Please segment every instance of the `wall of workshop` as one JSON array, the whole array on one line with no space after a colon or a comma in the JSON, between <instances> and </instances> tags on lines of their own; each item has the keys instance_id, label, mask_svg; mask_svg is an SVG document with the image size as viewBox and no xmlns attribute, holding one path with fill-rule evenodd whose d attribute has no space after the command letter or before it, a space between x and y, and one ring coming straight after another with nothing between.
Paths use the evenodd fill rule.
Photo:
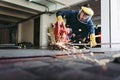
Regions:
<instances>
[{"instance_id":1,"label":"wall of workshop","mask_svg":"<svg viewBox=\"0 0 120 80\"><path fill-rule=\"evenodd\" d=\"M110 31L110 14L109 11L110 13L110 9L109 6L110 8L109 1L109 0L101 0L101 43L110 43L111 39L109 38L111 38ZM110 45L103 45L100 47L105 48L110 48Z\"/></svg>"},{"instance_id":2,"label":"wall of workshop","mask_svg":"<svg viewBox=\"0 0 120 80\"><path fill-rule=\"evenodd\" d=\"M48 45L48 41L47 30L50 25L51 22L55 22L56 20L56 15L54 14L50 15L52 14L44 14L40 16L40 47L44 49L45 47L46 49Z\"/></svg>"},{"instance_id":3,"label":"wall of workshop","mask_svg":"<svg viewBox=\"0 0 120 80\"><path fill-rule=\"evenodd\" d=\"M120 31L120 8L119 10L120 6L120 0L111 0L110 4L111 2L110 6L111 4L111 42L114 43L120 43L120 35L119 37ZM120 44L118 45L119 44L115 45L111 45L112 48L120 48Z\"/></svg>"},{"instance_id":4,"label":"wall of workshop","mask_svg":"<svg viewBox=\"0 0 120 80\"><path fill-rule=\"evenodd\" d=\"M56 22L57 18L56 20L56 14L50 14L49 16L49 20L47 21L49 21L48 25L50 25L50 23L55 22Z\"/></svg>"},{"instance_id":5,"label":"wall of workshop","mask_svg":"<svg viewBox=\"0 0 120 80\"><path fill-rule=\"evenodd\" d=\"M47 48L48 43L47 30L50 25L51 22L56 22L56 14L44 14L40 16L40 34L39 39L40 37L39 41L40 39L39 43L41 44L39 44L41 48ZM34 28L33 20L28 20L30 21L27 21L23 23L19 24L18 29L18 43L21 42L25 41L28 42L32 42L33 44L34 30L33 32Z\"/></svg>"},{"instance_id":6,"label":"wall of workshop","mask_svg":"<svg viewBox=\"0 0 120 80\"><path fill-rule=\"evenodd\" d=\"M120 4L120 0L101 0L101 28L102 38L101 36L102 40L101 39L102 43L120 43L120 36L119 38L120 30L120 10L119 9L120 5L118 4ZM107 48L119 48L120 46L120 44L113 44L111 45L102 45L102 47Z\"/></svg>"},{"instance_id":7,"label":"wall of workshop","mask_svg":"<svg viewBox=\"0 0 120 80\"><path fill-rule=\"evenodd\" d=\"M34 30L33 32L34 27L33 20L29 20L25 22L19 24L18 29L18 42L25 42L23 41L28 42L29 42L33 43L33 34Z\"/></svg>"}]
</instances>

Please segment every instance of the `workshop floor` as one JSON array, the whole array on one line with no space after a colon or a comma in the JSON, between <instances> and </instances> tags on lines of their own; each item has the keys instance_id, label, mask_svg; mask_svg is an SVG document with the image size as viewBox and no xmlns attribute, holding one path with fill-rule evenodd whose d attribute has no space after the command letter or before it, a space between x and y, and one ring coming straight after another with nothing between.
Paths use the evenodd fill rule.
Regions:
<instances>
[{"instance_id":1,"label":"workshop floor","mask_svg":"<svg viewBox=\"0 0 120 80\"><path fill-rule=\"evenodd\" d=\"M0 50L0 80L120 80L120 64L115 63L111 62L113 61L115 57L119 57L119 50L111 50L101 51L97 49L92 50L90 51L94 51L94 56L91 56L86 50L85 56L86 56L92 59L96 59L102 62L106 63L106 65L100 65L96 63L85 60L82 58L81 58L79 54L65 55L64 55L65 53L61 51L49 50L34 50L28 49L30 50ZM32 57L34 53L34 55L36 56ZM30 55L28 58L28 54ZM8 55L9 54L11 55Z\"/></svg>"}]
</instances>

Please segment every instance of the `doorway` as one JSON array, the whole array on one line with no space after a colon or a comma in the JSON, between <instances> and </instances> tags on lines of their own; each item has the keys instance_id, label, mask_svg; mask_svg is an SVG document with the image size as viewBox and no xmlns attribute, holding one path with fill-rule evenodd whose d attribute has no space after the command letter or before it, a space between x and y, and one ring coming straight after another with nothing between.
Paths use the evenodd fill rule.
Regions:
<instances>
[{"instance_id":1,"label":"doorway","mask_svg":"<svg viewBox=\"0 0 120 80\"><path fill-rule=\"evenodd\" d=\"M40 38L39 40L40 34L40 17L38 17L34 19L34 44L35 48L39 48L39 42Z\"/></svg>"}]
</instances>

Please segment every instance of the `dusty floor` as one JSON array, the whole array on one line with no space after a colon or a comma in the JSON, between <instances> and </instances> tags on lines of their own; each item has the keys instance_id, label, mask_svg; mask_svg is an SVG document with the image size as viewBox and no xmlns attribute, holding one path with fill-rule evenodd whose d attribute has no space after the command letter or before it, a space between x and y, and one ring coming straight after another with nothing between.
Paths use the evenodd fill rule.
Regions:
<instances>
[{"instance_id":1,"label":"dusty floor","mask_svg":"<svg viewBox=\"0 0 120 80\"><path fill-rule=\"evenodd\" d=\"M9 51L9 53L13 53L11 52L18 53L22 52L24 53L28 53L32 52L37 53L42 53L40 54L46 53L47 56L37 57L36 56L33 58L13 58L15 59L10 58L6 59L6 58L1 57L0 62L0 80L120 80L120 64L113 63L114 57L117 55L119 55L119 52L107 52L107 50L104 54L103 52L95 53L95 55L94 56L90 56L90 54L86 54L84 55L90 58L95 59L96 59L102 62L104 62L107 64L105 65L100 65L96 63L88 61L89 60L83 60L85 59L81 58L79 54L75 55L62 55L54 56L53 52L54 53L57 52L61 53L61 51L41 50L38 51L34 50L10 50L4 51L6 50L0 50L1 54L6 53ZM48 56L48 53L52 55L53 56Z\"/></svg>"}]
</instances>

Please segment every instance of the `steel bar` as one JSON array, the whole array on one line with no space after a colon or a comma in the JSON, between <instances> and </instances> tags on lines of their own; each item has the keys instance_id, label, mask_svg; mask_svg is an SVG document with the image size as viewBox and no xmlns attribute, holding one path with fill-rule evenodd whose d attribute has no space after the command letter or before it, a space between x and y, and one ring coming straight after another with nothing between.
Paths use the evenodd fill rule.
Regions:
<instances>
[{"instance_id":1,"label":"steel bar","mask_svg":"<svg viewBox=\"0 0 120 80\"><path fill-rule=\"evenodd\" d=\"M97 45L120 45L120 43L97 43ZM71 43L73 44L69 44L72 45L90 45L90 43Z\"/></svg>"}]
</instances>

